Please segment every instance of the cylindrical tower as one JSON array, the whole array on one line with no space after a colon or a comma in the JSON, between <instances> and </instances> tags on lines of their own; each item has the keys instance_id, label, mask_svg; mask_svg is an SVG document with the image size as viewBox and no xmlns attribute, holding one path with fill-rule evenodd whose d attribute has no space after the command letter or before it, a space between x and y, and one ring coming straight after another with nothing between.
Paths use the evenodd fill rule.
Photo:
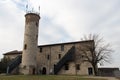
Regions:
<instances>
[{"instance_id":1,"label":"cylindrical tower","mask_svg":"<svg viewBox=\"0 0 120 80\"><path fill-rule=\"evenodd\" d=\"M24 39L24 43L22 57L22 73L25 74L35 74L36 72L36 57L37 53L38 39L38 35L39 21L40 17L39 14L35 13L27 13L25 16L25 28Z\"/></svg>"}]
</instances>

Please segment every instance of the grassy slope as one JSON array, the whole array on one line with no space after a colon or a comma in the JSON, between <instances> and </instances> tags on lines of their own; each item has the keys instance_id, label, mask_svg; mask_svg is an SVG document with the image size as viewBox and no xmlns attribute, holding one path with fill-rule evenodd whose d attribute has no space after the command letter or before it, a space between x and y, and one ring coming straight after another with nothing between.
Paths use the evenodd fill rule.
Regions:
<instances>
[{"instance_id":1,"label":"grassy slope","mask_svg":"<svg viewBox=\"0 0 120 80\"><path fill-rule=\"evenodd\" d=\"M105 79L97 79L87 78L83 78L80 76L41 76L35 75L37 76L29 75L30 76L26 75L28 76L20 75L11 75L13 76L7 75L9 76L0 76L0 80L107 80Z\"/></svg>"}]
</instances>

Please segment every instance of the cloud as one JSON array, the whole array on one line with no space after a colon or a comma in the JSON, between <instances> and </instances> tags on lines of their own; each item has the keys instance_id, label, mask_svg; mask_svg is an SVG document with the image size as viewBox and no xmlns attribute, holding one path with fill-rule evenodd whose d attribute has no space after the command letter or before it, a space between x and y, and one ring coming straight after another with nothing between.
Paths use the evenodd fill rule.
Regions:
<instances>
[{"instance_id":1,"label":"cloud","mask_svg":"<svg viewBox=\"0 0 120 80\"><path fill-rule=\"evenodd\" d=\"M0 43L1 47L0 45L0 52L2 53L1 55L6 52L9 51L16 49L18 49L22 48L23 40L22 41L23 37L23 36L24 20L23 22L24 18L24 15L23 17L24 12L18 9L15 4L11 1L9 0L4 1L6 2L0 2L1 7L0 8L1 13L0 14L1 15L0 18L0 34L1 38Z\"/></svg>"}]
</instances>

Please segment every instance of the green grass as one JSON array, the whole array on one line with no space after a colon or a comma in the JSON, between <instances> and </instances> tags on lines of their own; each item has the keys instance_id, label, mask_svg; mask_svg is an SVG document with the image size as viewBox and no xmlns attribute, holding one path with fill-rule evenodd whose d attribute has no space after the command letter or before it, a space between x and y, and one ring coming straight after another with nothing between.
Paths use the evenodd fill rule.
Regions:
<instances>
[{"instance_id":1,"label":"green grass","mask_svg":"<svg viewBox=\"0 0 120 80\"><path fill-rule=\"evenodd\" d=\"M47 76L43 75L45 76L41 75L42 76L38 75L8 75L4 76L0 76L0 80L107 80L105 79L97 79L89 78L85 78L81 76L67 76L63 75L65 76L59 75L45 75Z\"/></svg>"},{"instance_id":2,"label":"green grass","mask_svg":"<svg viewBox=\"0 0 120 80\"><path fill-rule=\"evenodd\" d=\"M118 80L120 80L120 77L117 77Z\"/></svg>"}]
</instances>

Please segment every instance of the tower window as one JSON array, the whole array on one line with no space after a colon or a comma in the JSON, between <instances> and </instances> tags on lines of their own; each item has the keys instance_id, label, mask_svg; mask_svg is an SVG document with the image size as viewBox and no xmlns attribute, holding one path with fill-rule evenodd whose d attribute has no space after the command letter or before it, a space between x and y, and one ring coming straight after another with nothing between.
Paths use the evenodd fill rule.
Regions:
<instances>
[{"instance_id":1,"label":"tower window","mask_svg":"<svg viewBox=\"0 0 120 80\"><path fill-rule=\"evenodd\" d=\"M69 70L69 65L67 64L65 64L65 70Z\"/></svg>"},{"instance_id":2,"label":"tower window","mask_svg":"<svg viewBox=\"0 0 120 80\"><path fill-rule=\"evenodd\" d=\"M27 48L27 44L24 45L24 50L28 49Z\"/></svg>"},{"instance_id":3,"label":"tower window","mask_svg":"<svg viewBox=\"0 0 120 80\"><path fill-rule=\"evenodd\" d=\"M58 58L61 59L61 54L58 54Z\"/></svg>"},{"instance_id":4,"label":"tower window","mask_svg":"<svg viewBox=\"0 0 120 80\"><path fill-rule=\"evenodd\" d=\"M38 28L38 23L36 21L36 25Z\"/></svg>"},{"instance_id":5,"label":"tower window","mask_svg":"<svg viewBox=\"0 0 120 80\"><path fill-rule=\"evenodd\" d=\"M80 65L78 64L76 64L76 70L80 70Z\"/></svg>"},{"instance_id":6,"label":"tower window","mask_svg":"<svg viewBox=\"0 0 120 80\"><path fill-rule=\"evenodd\" d=\"M38 39L38 35L36 35L36 41Z\"/></svg>"},{"instance_id":7,"label":"tower window","mask_svg":"<svg viewBox=\"0 0 120 80\"><path fill-rule=\"evenodd\" d=\"M64 51L64 45L61 45L61 51Z\"/></svg>"},{"instance_id":8,"label":"tower window","mask_svg":"<svg viewBox=\"0 0 120 80\"><path fill-rule=\"evenodd\" d=\"M40 52L42 52L42 48L40 48Z\"/></svg>"}]
</instances>

